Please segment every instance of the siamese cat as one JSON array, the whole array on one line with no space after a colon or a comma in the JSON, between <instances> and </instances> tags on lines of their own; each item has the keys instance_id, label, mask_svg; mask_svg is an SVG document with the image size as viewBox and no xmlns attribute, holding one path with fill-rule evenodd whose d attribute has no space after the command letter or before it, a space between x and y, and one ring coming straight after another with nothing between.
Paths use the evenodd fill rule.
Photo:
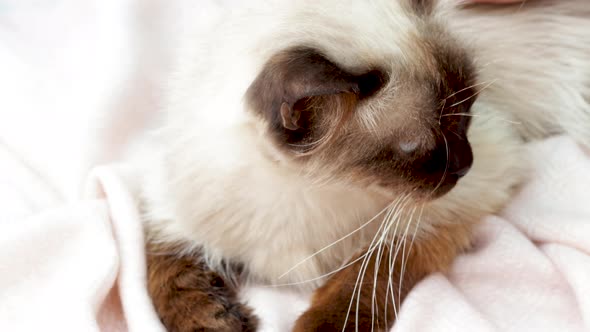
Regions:
<instances>
[{"instance_id":1,"label":"siamese cat","mask_svg":"<svg viewBox=\"0 0 590 332\"><path fill-rule=\"evenodd\" d=\"M521 152L527 141L565 132L583 144L590 144L590 0L531 0L523 4L502 6L468 6L445 0L269 0L237 5L208 29L201 28L185 40L169 82L165 111L159 126L145 146L140 169L142 180L142 207L145 224L149 292L161 320L169 331L255 331L258 323L250 308L237 297L240 284L253 283L315 290L311 306L296 322L293 331L387 331L394 323L399 307L412 286L430 273L444 271L458 254L469 248L472 229L482 217L500 211L526 177L529 164Z\"/></svg>"}]
</instances>

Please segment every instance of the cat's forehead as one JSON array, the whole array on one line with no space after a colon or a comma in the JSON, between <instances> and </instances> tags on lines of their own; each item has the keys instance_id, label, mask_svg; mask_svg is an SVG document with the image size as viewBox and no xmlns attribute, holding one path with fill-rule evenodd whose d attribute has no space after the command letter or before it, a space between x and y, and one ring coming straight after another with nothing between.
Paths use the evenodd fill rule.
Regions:
<instances>
[{"instance_id":1,"label":"cat's forehead","mask_svg":"<svg viewBox=\"0 0 590 332\"><path fill-rule=\"evenodd\" d=\"M264 54L261 59L270 57L282 50L296 46L303 46L316 48L343 67L349 69L375 67L391 67L393 62L401 66L411 66L426 60L431 52L430 46L423 38L436 29L437 38L443 41L444 30L436 21L435 0L384 0L362 1L323 0L321 1L293 1L279 8L275 11L268 29L257 45L252 45ZM254 52L258 56L262 53Z\"/></svg>"}]
</instances>

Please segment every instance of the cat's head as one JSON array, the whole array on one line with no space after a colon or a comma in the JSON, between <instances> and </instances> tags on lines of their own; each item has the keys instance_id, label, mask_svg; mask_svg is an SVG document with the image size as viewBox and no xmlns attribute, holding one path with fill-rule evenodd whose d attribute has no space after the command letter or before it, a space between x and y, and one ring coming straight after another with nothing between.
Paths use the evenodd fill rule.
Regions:
<instances>
[{"instance_id":1,"label":"cat's head","mask_svg":"<svg viewBox=\"0 0 590 332\"><path fill-rule=\"evenodd\" d=\"M449 35L434 16L432 5L422 1L392 2L388 4L364 4L358 8L332 7L329 1L315 9L294 6L303 11L289 16L285 21L292 30L288 33L278 32L276 38L291 41L273 49L246 92L247 111L256 116L280 161L302 169L307 175L348 181L357 185L377 187L392 194L407 192L436 197L446 193L469 171L473 161L472 147L467 136L471 119L470 108L477 95L475 70L468 52Z\"/></svg>"},{"instance_id":2,"label":"cat's head","mask_svg":"<svg viewBox=\"0 0 590 332\"><path fill-rule=\"evenodd\" d=\"M260 193L273 193L283 187L309 188L309 184L336 184L337 191L346 186L372 194L377 193L388 200L411 192L418 201L438 201L444 194L446 207L436 211L493 211L507 198L507 188L513 184L512 171L516 139L509 124L497 120L492 108L473 116L473 104L481 87L471 49L449 31L447 13L455 9L443 1L389 0L358 1L326 0L304 1L272 0L252 3L250 8L235 10L220 18L216 25L189 40L195 42L181 58L178 77L173 81L166 149L173 166L170 173L189 182L208 181L214 174L217 181L211 187L225 194L228 190L249 199L253 187ZM194 199L190 191L184 195L188 203ZM463 190L453 190L459 184Z\"/></svg>"}]
</instances>

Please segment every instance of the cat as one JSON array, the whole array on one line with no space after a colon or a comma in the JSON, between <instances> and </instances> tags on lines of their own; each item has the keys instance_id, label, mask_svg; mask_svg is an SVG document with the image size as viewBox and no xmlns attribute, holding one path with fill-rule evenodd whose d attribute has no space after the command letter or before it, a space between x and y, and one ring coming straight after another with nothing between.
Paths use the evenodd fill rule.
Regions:
<instances>
[{"instance_id":1,"label":"cat","mask_svg":"<svg viewBox=\"0 0 590 332\"><path fill-rule=\"evenodd\" d=\"M310 308L296 321L293 331L386 331L394 323L397 310L413 285L432 272L445 271L455 257L470 246L472 229L482 217L499 211L525 180L529 164L521 155L526 142L564 132L583 144L590 144L590 4L585 0L539 0L499 7L469 6L444 0L303 1L271 0L250 2L232 8L214 24L185 37L169 82L165 111L157 130L145 144L136 165L142 178L141 206L145 225L149 292L164 326L171 331L256 331L258 320L249 307L238 299L239 286L245 283L280 285L315 291Z\"/></svg>"}]
</instances>

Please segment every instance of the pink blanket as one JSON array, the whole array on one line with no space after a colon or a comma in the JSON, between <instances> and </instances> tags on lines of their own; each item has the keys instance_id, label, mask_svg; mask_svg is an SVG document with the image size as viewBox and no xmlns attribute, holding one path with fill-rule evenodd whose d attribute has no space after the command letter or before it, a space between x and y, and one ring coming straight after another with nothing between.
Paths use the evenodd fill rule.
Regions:
<instances>
[{"instance_id":1,"label":"pink blanket","mask_svg":"<svg viewBox=\"0 0 590 332\"><path fill-rule=\"evenodd\" d=\"M145 290L142 235L134 200L134 184L124 165L113 164L159 105L158 81L167 68L168 35L183 28L179 17L204 20L227 1L200 1L112 0L52 0L39 1L5 0L0 2L0 197L0 331L162 331ZM410 292L393 331L590 331L590 188L590 153L563 136L531 145L529 156L536 165L532 180L501 215L488 217L478 230L475 250L459 258L448 275L432 275ZM262 318L264 331L285 331L307 304L308 294L295 294L283 289L251 288L243 293Z\"/></svg>"}]
</instances>

